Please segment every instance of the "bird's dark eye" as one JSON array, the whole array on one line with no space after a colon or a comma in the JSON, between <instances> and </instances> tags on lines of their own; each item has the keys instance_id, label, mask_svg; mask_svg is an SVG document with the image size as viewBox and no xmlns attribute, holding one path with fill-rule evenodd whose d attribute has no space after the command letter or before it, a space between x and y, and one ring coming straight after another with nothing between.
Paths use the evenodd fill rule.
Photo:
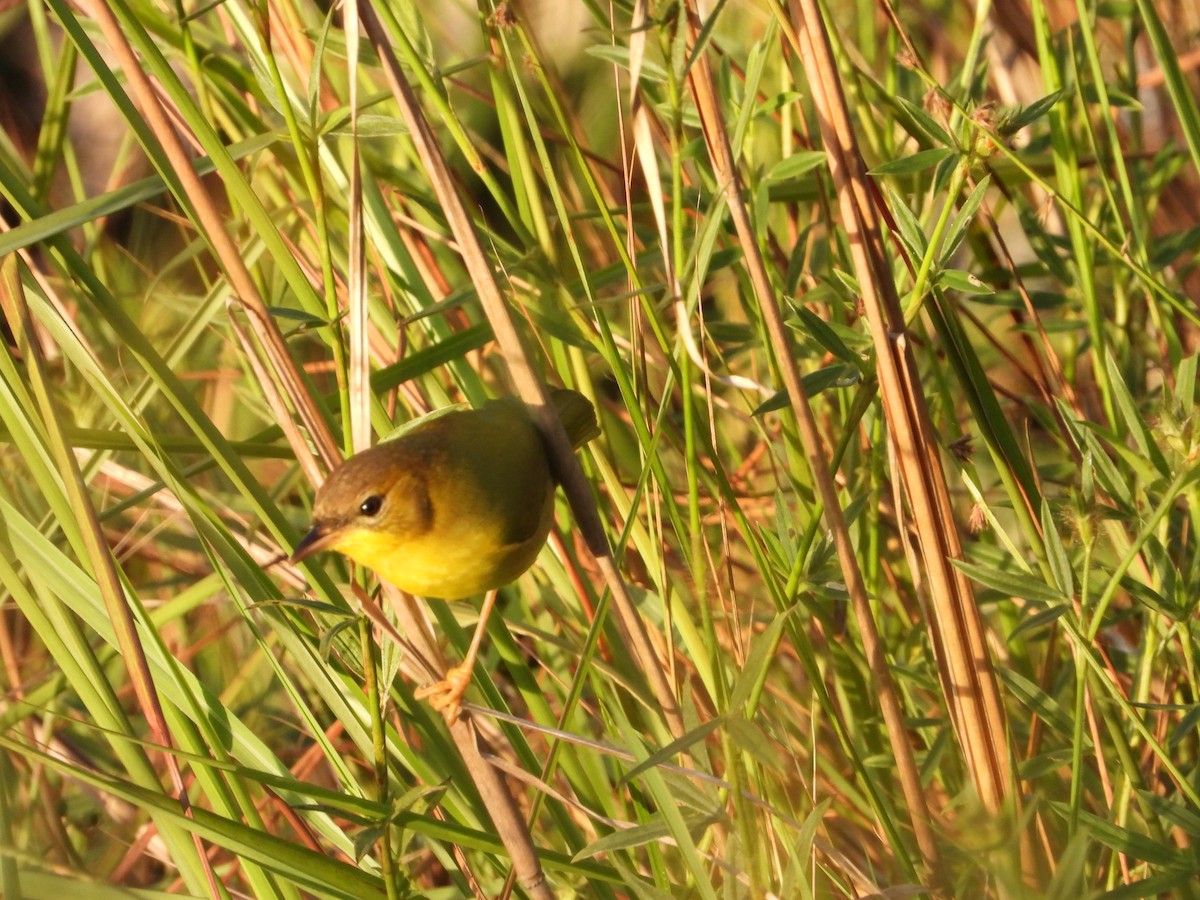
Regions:
<instances>
[{"instance_id":1,"label":"bird's dark eye","mask_svg":"<svg viewBox=\"0 0 1200 900\"><path fill-rule=\"evenodd\" d=\"M383 504L384 497L377 495L372 495L363 500L359 508L361 514L370 517L375 516L380 510Z\"/></svg>"}]
</instances>

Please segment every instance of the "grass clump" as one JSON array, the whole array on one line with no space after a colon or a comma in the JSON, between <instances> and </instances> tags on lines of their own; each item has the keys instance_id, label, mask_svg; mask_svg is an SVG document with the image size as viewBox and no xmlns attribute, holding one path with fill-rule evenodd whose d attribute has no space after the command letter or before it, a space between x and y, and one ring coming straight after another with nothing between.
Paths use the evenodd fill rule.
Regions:
<instances>
[{"instance_id":1,"label":"grass clump","mask_svg":"<svg viewBox=\"0 0 1200 900\"><path fill-rule=\"evenodd\" d=\"M5 14L5 55L37 93L3 89L0 406L0 649L7 702L0 711L0 882L4 895L339 897L578 896L1182 896L1197 890L1196 686L1197 332L1200 160L1194 13L1184 4L1131 4L829 9L817 3L599 6L260 3L71 5L51 0ZM534 400L544 383L576 388L597 405L603 433L560 471L556 525L537 565L503 592L462 721L448 727L413 691L464 651L475 619L471 604L414 604L331 556L301 570L284 562L305 527L314 488L335 461L433 409L512 392Z\"/></svg>"}]
</instances>

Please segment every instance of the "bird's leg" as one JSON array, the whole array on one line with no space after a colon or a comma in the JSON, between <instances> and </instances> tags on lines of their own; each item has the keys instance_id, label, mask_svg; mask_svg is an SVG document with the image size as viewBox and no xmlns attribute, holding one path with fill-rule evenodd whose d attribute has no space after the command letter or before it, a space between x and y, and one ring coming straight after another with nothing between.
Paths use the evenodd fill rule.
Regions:
<instances>
[{"instance_id":1,"label":"bird's leg","mask_svg":"<svg viewBox=\"0 0 1200 900\"><path fill-rule=\"evenodd\" d=\"M447 722L454 722L458 717L462 697L470 683L474 662L486 630L486 625L495 602L498 590L494 589L486 593L480 612L480 617L467 653L462 663L447 670L443 680L423 687L417 690L414 696L418 699L430 698L430 704L434 709L442 712Z\"/></svg>"}]
</instances>

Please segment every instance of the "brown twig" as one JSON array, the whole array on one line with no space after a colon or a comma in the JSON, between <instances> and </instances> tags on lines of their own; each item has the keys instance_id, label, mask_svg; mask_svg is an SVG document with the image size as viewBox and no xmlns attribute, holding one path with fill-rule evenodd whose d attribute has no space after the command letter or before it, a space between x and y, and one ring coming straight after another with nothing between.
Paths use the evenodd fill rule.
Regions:
<instances>
[{"instance_id":1,"label":"brown twig","mask_svg":"<svg viewBox=\"0 0 1200 900\"><path fill-rule=\"evenodd\" d=\"M917 533L917 547L929 605L929 627L942 678L943 693L976 790L985 807L995 812L1016 801L1006 721L999 688L983 636L983 627L968 579L950 563L963 555L937 445L882 238L879 212L853 128L824 20L816 0L789 0L788 6L799 41L802 59L818 118L874 346L883 407L902 482Z\"/></svg>"}]
</instances>

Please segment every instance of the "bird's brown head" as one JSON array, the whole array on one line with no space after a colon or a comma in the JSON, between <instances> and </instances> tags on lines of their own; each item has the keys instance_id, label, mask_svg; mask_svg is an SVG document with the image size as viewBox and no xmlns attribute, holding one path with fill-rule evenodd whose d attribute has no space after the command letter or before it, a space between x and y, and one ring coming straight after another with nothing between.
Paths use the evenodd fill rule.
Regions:
<instances>
[{"instance_id":1,"label":"bird's brown head","mask_svg":"<svg viewBox=\"0 0 1200 900\"><path fill-rule=\"evenodd\" d=\"M426 472L429 462L417 447L386 443L352 456L332 471L315 496L311 531L298 544L290 560L293 564L323 550L338 551L368 566L372 565L372 557L382 552L390 553L402 548L405 541L426 532L432 527L433 509L428 490Z\"/></svg>"}]
</instances>

